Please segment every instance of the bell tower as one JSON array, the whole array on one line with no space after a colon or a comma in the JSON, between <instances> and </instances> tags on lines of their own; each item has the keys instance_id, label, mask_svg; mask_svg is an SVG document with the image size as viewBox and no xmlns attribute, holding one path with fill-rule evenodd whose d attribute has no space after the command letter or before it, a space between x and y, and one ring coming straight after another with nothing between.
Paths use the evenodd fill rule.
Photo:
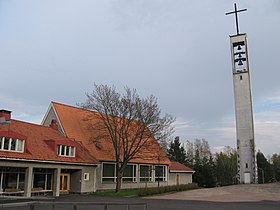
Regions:
<instances>
[{"instance_id":1,"label":"bell tower","mask_svg":"<svg viewBox=\"0 0 280 210\"><path fill-rule=\"evenodd\" d=\"M237 14L240 12L246 11L246 9L241 10L237 10L236 4L234 4L235 10L231 12L226 13L226 15L231 14L235 14L237 34L230 36L231 53L232 61L233 84L234 86L235 110L236 122L237 152L237 173L238 171L237 177L238 183L243 183L248 184L253 183L257 183L257 170L255 149L254 130L253 112L252 105L252 96L249 63L248 56L247 33L239 33L238 19Z\"/></svg>"}]
</instances>

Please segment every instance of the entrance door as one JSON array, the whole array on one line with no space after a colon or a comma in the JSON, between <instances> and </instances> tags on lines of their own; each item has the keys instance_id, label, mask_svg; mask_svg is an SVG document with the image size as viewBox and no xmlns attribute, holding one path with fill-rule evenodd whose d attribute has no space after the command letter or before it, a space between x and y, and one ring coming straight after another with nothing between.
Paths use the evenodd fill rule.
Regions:
<instances>
[{"instance_id":1,"label":"entrance door","mask_svg":"<svg viewBox=\"0 0 280 210\"><path fill-rule=\"evenodd\" d=\"M60 174L60 192L69 192L70 188L70 174L69 174L64 173Z\"/></svg>"},{"instance_id":2,"label":"entrance door","mask_svg":"<svg viewBox=\"0 0 280 210\"><path fill-rule=\"evenodd\" d=\"M176 184L179 185L180 185L180 175L178 174L176 174Z\"/></svg>"},{"instance_id":3,"label":"entrance door","mask_svg":"<svg viewBox=\"0 0 280 210\"><path fill-rule=\"evenodd\" d=\"M244 174L244 183L246 184L250 184L251 182L251 178L250 173L246 172Z\"/></svg>"}]
</instances>

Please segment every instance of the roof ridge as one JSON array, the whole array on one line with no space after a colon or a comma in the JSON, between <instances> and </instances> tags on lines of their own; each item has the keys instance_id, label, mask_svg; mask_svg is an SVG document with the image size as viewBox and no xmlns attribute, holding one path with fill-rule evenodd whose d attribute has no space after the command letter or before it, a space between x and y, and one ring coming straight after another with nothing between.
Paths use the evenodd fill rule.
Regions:
<instances>
[{"instance_id":1,"label":"roof ridge","mask_svg":"<svg viewBox=\"0 0 280 210\"><path fill-rule=\"evenodd\" d=\"M29 124L33 126L37 126L41 127L42 125L35 123L25 121L13 119L11 119L12 123L13 121L18 123ZM45 125L44 127L46 127Z\"/></svg>"},{"instance_id":2,"label":"roof ridge","mask_svg":"<svg viewBox=\"0 0 280 210\"><path fill-rule=\"evenodd\" d=\"M97 111L86 109L84 108L71 105L61 103L52 101L51 102L54 106L55 104L58 105L67 107L72 108L78 109L82 111L87 111L91 112L96 113Z\"/></svg>"},{"instance_id":3,"label":"roof ridge","mask_svg":"<svg viewBox=\"0 0 280 210\"><path fill-rule=\"evenodd\" d=\"M48 129L49 130L56 131L56 130L48 126L43 125L39 124L37 124L29 122L19 120L11 119L11 121L16 123L27 124L31 126L35 126L43 129ZM62 134L63 135L61 132L57 131L58 132Z\"/></svg>"}]
</instances>

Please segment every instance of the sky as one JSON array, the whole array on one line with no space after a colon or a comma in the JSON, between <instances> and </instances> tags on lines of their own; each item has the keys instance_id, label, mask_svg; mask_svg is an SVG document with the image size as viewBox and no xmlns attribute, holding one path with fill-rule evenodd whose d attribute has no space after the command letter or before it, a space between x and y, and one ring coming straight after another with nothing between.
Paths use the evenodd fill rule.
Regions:
<instances>
[{"instance_id":1,"label":"sky","mask_svg":"<svg viewBox=\"0 0 280 210\"><path fill-rule=\"evenodd\" d=\"M24 0L0 0L0 79L1 83L0 100L0 109L12 110L13 118L35 123L40 123L51 101L72 105L86 101L85 93L93 91L94 83L115 86L120 93L125 86L136 89L143 98L152 94L156 96L163 113L167 113L176 117L174 136L179 136L182 143L203 138L209 142L213 152L218 151L225 146L236 147L234 98L229 35L236 35L235 20L233 15L224 16L226 12L232 11L236 2L239 9L247 8L246 12L239 13L239 22L240 32L247 33L253 98L256 149L268 156L280 152L280 70L279 66L280 32L280 0L207 0L199 1L177 0Z\"/></svg>"}]
</instances>

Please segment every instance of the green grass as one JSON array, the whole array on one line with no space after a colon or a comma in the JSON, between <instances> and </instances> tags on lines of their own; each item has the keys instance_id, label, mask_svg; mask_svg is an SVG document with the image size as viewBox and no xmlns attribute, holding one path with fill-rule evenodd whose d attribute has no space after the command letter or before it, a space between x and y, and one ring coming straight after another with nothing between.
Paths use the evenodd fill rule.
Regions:
<instances>
[{"instance_id":1,"label":"green grass","mask_svg":"<svg viewBox=\"0 0 280 210\"><path fill-rule=\"evenodd\" d=\"M125 190L122 190L116 193L115 191L110 191L96 192L95 195L108 196L124 197L133 197L138 196L138 191L140 190L136 189L129 189Z\"/></svg>"},{"instance_id":2,"label":"green grass","mask_svg":"<svg viewBox=\"0 0 280 210\"><path fill-rule=\"evenodd\" d=\"M148 196L162 194L168 193L172 193L177 192L190 190L197 189L199 188L197 184L195 183L191 183L189 184L178 185L168 186L163 186L158 188L156 187L149 188L145 189L143 188L138 190L138 196Z\"/></svg>"},{"instance_id":3,"label":"green grass","mask_svg":"<svg viewBox=\"0 0 280 210\"><path fill-rule=\"evenodd\" d=\"M189 184L181 185L169 186L165 186L148 188L134 189L126 189L116 193L115 191L107 191L93 193L96 195L105 196L124 197L136 197L156 195L160 194L171 193L182 191L197 189L199 188L197 184L196 183L193 183Z\"/></svg>"}]
</instances>

